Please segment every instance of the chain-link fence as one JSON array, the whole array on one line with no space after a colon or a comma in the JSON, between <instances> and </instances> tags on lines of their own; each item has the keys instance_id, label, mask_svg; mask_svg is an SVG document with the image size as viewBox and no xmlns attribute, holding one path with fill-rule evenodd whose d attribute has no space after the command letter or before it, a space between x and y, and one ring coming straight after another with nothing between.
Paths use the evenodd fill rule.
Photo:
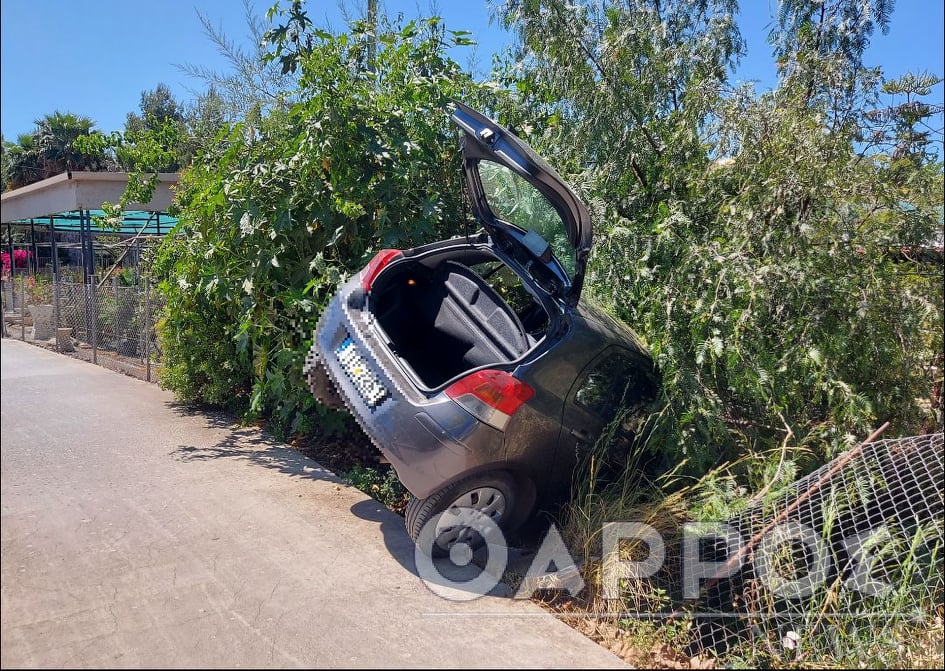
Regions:
<instances>
[{"instance_id":1,"label":"chain-link fence","mask_svg":"<svg viewBox=\"0 0 945 671\"><path fill-rule=\"evenodd\" d=\"M901 645L894 635L896 625L906 620L921 620L937 614L941 618L945 594L943 558L945 551L945 441L942 433L867 442L748 509L725 525L728 538L719 536L721 554L731 556L731 537L738 537L741 550L738 572L724 571L725 579L713 581L705 592L703 616L695 632L697 649L725 649L731 642L750 638L754 647L780 653L796 650L801 660L805 649L829 648L835 658L850 646Z\"/></svg>"},{"instance_id":2,"label":"chain-link fence","mask_svg":"<svg viewBox=\"0 0 945 671\"><path fill-rule=\"evenodd\" d=\"M163 300L145 280L144 284L128 286L113 278L103 281L93 278L88 284L45 274L24 274L15 274L2 282L3 336L32 342L152 381L160 364L161 353L156 337L154 325L163 307Z\"/></svg>"}]
</instances>

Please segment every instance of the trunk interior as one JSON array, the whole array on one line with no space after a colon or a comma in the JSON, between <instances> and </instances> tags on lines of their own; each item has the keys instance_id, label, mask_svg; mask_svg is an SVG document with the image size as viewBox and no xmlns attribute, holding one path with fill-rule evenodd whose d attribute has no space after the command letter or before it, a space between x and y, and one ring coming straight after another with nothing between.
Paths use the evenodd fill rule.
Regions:
<instances>
[{"instance_id":1,"label":"trunk interior","mask_svg":"<svg viewBox=\"0 0 945 671\"><path fill-rule=\"evenodd\" d=\"M492 257L483 262L480 254L477 265L467 265L457 260L444 260L430 267L429 262L399 263L380 275L372 288L371 310L387 339L389 347L416 375L429 388L437 387L467 370L483 366L514 361L534 347L547 330L548 316L544 309L524 288L520 279L506 266Z\"/></svg>"}]
</instances>

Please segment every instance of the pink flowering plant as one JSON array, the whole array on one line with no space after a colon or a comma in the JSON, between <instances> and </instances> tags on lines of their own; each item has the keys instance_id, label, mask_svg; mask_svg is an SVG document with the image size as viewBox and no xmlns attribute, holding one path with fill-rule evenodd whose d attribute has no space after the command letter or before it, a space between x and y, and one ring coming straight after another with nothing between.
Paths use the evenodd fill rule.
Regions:
<instances>
[{"instance_id":1,"label":"pink flowering plant","mask_svg":"<svg viewBox=\"0 0 945 671\"><path fill-rule=\"evenodd\" d=\"M31 251L22 249L18 249L13 251L13 261L16 268L26 268L32 255ZM0 263L2 263L2 272L5 277L9 276L11 268L11 261L9 252L2 252L0 255Z\"/></svg>"}]
</instances>

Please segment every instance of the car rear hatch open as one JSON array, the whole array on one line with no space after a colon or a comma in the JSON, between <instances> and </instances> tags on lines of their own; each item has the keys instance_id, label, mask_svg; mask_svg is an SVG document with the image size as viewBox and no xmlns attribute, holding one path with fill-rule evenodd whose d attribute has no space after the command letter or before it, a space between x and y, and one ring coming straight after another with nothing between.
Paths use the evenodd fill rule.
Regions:
<instances>
[{"instance_id":1,"label":"car rear hatch open","mask_svg":"<svg viewBox=\"0 0 945 671\"><path fill-rule=\"evenodd\" d=\"M452 119L465 132L463 147L466 177L473 208L478 219L491 235L510 241L543 265L557 279L551 292L570 305L575 305L579 300L592 239L591 221L585 205L555 171L525 143L507 129L465 105L456 101Z\"/></svg>"}]
</instances>

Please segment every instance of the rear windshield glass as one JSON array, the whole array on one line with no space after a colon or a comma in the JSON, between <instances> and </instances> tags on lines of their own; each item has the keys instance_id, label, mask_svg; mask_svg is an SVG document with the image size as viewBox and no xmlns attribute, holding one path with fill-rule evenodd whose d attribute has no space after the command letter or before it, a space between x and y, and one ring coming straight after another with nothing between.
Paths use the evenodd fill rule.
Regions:
<instances>
[{"instance_id":1,"label":"rear windshield glass","mask_svg":"<svg viewBox=\"0 0 945 671\"><path fill-rule=\"evenodd\" d=\"M575 266L575 253L568 237L565 224L552 204L534 186L507 167L488 161L481 161L479 165L480 181L491 211L495 217L524 231L532 231L538 234L550 245L552 252L567 272L569 277L573 277Z\"/></svg>"}]
</instances>

